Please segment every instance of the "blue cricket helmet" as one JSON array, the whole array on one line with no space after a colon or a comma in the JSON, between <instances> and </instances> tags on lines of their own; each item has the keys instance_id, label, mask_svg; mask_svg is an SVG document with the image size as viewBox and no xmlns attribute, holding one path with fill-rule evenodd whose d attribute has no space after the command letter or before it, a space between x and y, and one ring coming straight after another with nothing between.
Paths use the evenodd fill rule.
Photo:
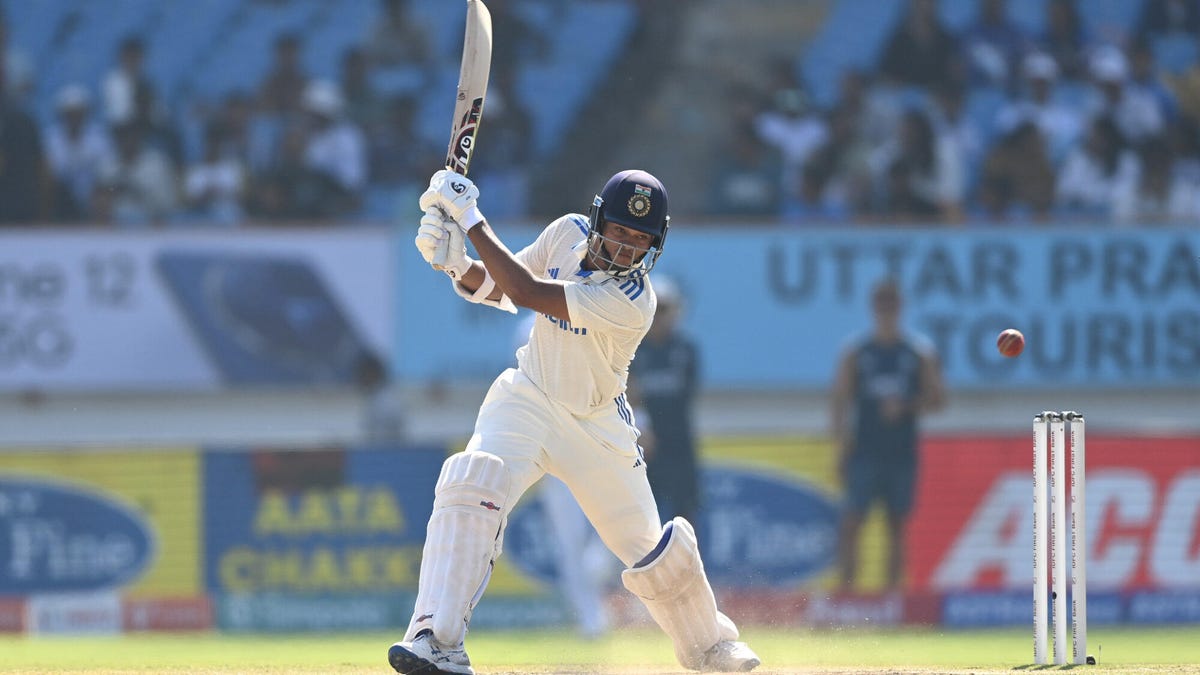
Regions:
<instances>
[{"instance_id":1,"label":"blue cricket helmet","mask_svg":"<svg viewBox=\"0 0 1200 675\"><path fill-rule=\"evenodd\" d=\"M653 266L663 249L669 226L668 199L666 189L658 179L646 171L633 169L618 172L609 179L599 194L595 196L590 213L589 243L596 237L604 238L599 227L606 221L619 224L653 236L651 247L635 266L622 270L609 269L623 276L637 270L648 272Z\"/></svg>"}]
</instances>

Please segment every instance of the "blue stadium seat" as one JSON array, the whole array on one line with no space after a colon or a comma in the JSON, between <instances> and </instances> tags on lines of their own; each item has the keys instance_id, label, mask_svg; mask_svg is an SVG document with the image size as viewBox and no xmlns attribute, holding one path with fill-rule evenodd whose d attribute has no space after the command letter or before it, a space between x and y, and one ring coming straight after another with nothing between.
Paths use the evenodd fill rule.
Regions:
<instances>
[{"instance_id":1,"label":"blue stadium seat","mask_svg":"<svg viewBox=\"0 0 1200 675\"><path fill-rule=\"evenodd\" d=\"M571 3L557 30L548 34L551 39L550 53L544 62L525 64L516 83L518 94L526 101L529 112L534 118L534 152L545 153L561 141L575 115L612 64L636 23L637 12L626 3L592 1ZM445 142L453 109L453 95L458 79L458 58L462 35L462 12L455 12L452 18L456 40L451 48L452 55L440 69L429 87L430 92L445 92L422 98L418 127L422 135L437 143ZM581 49L575 37L595 25L606 26L606 39L594 42ZM417 1L414 11L423 5Z\"/></svg>"},{"instance_id":2,"label":"blue stadium seat","mask_svg":"<svg viewBox=\"0 0 1200 675\"><path fill-rule=\"evenodd\" d=\"M1153 39L1152 48L1157 68L1175 74L1183 73L1197 63L1198 51L1195 36L1182 34L1157 37Z\"/></svg>"},{"instance_id":3,"label":"blue stadium seat","mask_svg":"<svg viewBox=\"0 0 1200 675\"><path fill-rule=\"evenodd\" d=\"M1045 23L1046 0L1008 0L1007 16L1016 26L1031 35L1037 35L1043 30ZM960 32L968 28L976 22L979 16L980 0L941 0L939 4L939 15L951 31Z\"/></svg>"},{"instance_id":4,"label":"blue stadium seat","mask_svg":"<svg viewBox=\"0 0 1200 675\"><path fill-rule=\"evenodd\" d=\"M13 44L37 62L42 62L51 47L51 43L65 18L80 4L83 0L39 0L34 2L6 3L5 7L9 24L9 38Z\"/></svg>"},{"instance_id":5,"label":"blue stadium seat","mask_svg":"<svg viewBox=\"0 0 1200 675\"><path fill-rule=\"evenodd\" d=\"M162 11L163 15L158 27L147 36L147 73L166 98L173 99L189 93L183 86L189 83L201 60L213 44L220 40L222 29L241 5L243 0L191 0L187 2L163 3Z\"/></svg>"},{"instance_id":6,"label":"blue stadium seat","mask_svg":"<svg viewBox=\"0 0 1200 675\"><path fill-rule=\"evenodd\" d=\"M517 84L518 91L523 98L537 104L528 106L530 114L534 117L534 143L537 153L547 152L559 142L568 129L572 118L610 67L631 33L637 18L634 9L626 3L580 2L572 5L560 21L558 30L546 33L552 38L551 52L544 63L532 64L525 68ZM605 26L605 39L590 41L584 49L580 47L577 36L587 34L596 26Z\"/></svg>"},{"instance_id":7,"label":"blue stadium seat","mask_svg":"<svg viewBox=\"0 0 1200 675\"><path fill-rule=\"evenodd\" d=\"M841 77L849 69L869 70L874 68L879 55L897 20L901 17L906 3L901 2L870 0L839 0L833 7L824 24L800 59L800 70L815 102L820 106L828 106L835 102Z\"/></svg>"},{"instance_id":8,"label":"blue stadium seat","mask_svg":"<svg viewBox=\"0 0 1200 675\"><path fill-rule=\"evenodd\" d=\"M1143 11L1143 0L1077 0L1080 18L1086 33L1090 39L1108 42L1132 30L1136 25Z\"/></svg>"},{"instance_id":9,"label":"blue stadium seat","mask_svg":"<svg viewBox=\"0 0 1200 675\"><path fill-rule=\"evenodd\" d=\"M338 79L340 75L340 65L345 51L353 46L361 44L373 23L379 19L381 13L376 2L360 0L347 3L327 3L323 6L311 31L306 35L305 50L302 61L306 70L315 77Z\"/></svg>"},{"instance_id":10,"label":"blue stadium seat","mask_svg":"<svg viewBox=\"0 0 1200 675\"><path fill-rule=\"evenodd\" d=\"M251 91L256 89L269 70L273 56L273 43L277 36L289 32L294 32L304 37L313 25L321 7L321 0L292 0L286 3L267 3L245 2L236 13L223 35L208 47L208 54L189 78L190 90L205 98L216 99L236 90Z\"/></svg>"}]
</instances>

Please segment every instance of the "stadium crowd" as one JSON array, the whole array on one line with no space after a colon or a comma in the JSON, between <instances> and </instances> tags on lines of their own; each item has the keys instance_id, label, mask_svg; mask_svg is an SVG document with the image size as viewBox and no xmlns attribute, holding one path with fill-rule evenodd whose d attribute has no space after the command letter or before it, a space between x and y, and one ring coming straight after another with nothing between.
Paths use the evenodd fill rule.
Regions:
<instances>
[{"instance_id":1,"label":"stadium crowd","mask_svg":"<svg viewBox=\"0 0 1200 675\"><path fill-rule=\"evenodd\" d=\"M835 102L824 108L815 105L790 56L774 66L770 83L750 104L737 107L734 139L713 189L713 213L782 217L800 223L895 222L992 223L1033 222L1146 223L1200 223L1200 66L1195 60L1200 21L1200 4L1178 0L1145 0L1138 21L1126 30L1091 35L1079 17L1087 5L1069 0L1045 0L1045 31L1035 34L1010 19L1006 0L980 0L978 18L958 32L944 24L934 0L912 0L882 47L874 67L844 72Z\"/></svg>"},{"instance_id":2,"label":"stadium crowd","mask_svg":"<svg viewBox=\"0 0 1200 675\"><path fill-rule=\"evenodd\" d=\"M148 75L145 36L130 33L121 40L113 65L100 82L70 82L53 93L53 112L41 120L32 101L39 73L29 57L11 44L4 19L0 15L0 48L3 100L0 116L0 224L97 223L119 227L234 226L247 222L262 223L368 219L381 213L368 204L373 186L390 186L385 195L396 195L395 187L422 184L443 159L444 148L417 133L417 94L412 91L390 92L375 85L390 73L430 80L440 57L430 48L427 32L410 16L408 0L379 0L382 16L359 42L342 52L338 79L312 77L302 65L304 34L290 31L273 38L271 67L255 91L234 90L214 101L201 96L167 101ZM520 165L528 142L528 122L518 101L506 102L511 75L497 62L489 104L489 142L508 146L506 171ZM509 21L504 1L492 2L496 22Z\"/></svg>"},{"instance_id":3,"label":"stadium crowd","mask_svg":"<svg viewBox=\"0 0 1200 675\"><path fill-rule=\"evenodd\" d=\"M845 70L835 101L819 106L797 67L804 55L792 54L765 68L773 78L764 90L743 87L730 100L733 131L710 166L695 169L712 177L706 214L791 223L1200 222L1200 4L1186 0L1142 0L1138 20L1122 31L1089 32L1080 17L1087 5L1076 0L1045 0L1044 30L1037 32L1011 19L1006 0L981 0L974 20L956 31L943 22L936 0L909 0L871 67ZM395 207L378 201L418 187L441 160L443 145L418 129L419 98L451 55L436 53L406 0L380 0L380 18L341 57L338 78L313 77L303 66L304 32L287 32L272 38L272 67L255 90L168 100L147 75L145 35L129 34L110 57L115 64L100 81L67 83L53 93L53 112L39 115L30 103L39 75L36 65L14 45L0 15L0 90L0 223L99 223L117 226L234 226L244 222L385 221ZM479 156L480 181L503 184L491 212L498 218L528 216L529 173L534 157L529 109L514 85L522 58L538 54L537 33L523 24L516 0L490 1L497 32L508 36L495 54L486 123L489 152ZM418 85L398 93L378 87L386 72L417 74Z\"/></svg>"}]
</instances>

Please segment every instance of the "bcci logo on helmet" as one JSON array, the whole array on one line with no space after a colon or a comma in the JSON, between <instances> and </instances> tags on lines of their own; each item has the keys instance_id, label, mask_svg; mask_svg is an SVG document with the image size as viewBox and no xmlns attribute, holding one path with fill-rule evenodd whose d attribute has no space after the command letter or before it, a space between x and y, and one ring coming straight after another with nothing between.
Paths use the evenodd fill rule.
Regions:
<instances>
[{"instance_id":1,"label":"bcci logo on helmet","mask_svg":"<svg viewBox=\"0 0 1200 675\"><path fill-rule=\"evenodd\" d=\"M650 212L651 206L651 188L640 185L635 185L634 189L634 193L627 202L627 207L630 213L635 217L640 218L645 216Z\"/></svg>"}]
</instances>

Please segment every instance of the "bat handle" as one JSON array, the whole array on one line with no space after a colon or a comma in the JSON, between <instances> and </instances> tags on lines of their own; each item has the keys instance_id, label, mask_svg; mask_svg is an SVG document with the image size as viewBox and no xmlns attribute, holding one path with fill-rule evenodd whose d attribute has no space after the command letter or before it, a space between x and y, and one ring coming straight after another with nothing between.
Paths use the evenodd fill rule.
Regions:
<instances>
[{"instance_id":1,"label":"bat handle","mask_svg":"<svg viewBox=\"0 0 1200 675\"><path fill-rule=\"evenodd\" d=\"M431 262L433 269L441 271L444 269L448 254L448 243L446 246L442 246L437 249ZM448 220L448 216L440 207L439 210L442 214L443 220ZM451 225L456 227L458 225Z\"/></svg>"}]
</instances>

